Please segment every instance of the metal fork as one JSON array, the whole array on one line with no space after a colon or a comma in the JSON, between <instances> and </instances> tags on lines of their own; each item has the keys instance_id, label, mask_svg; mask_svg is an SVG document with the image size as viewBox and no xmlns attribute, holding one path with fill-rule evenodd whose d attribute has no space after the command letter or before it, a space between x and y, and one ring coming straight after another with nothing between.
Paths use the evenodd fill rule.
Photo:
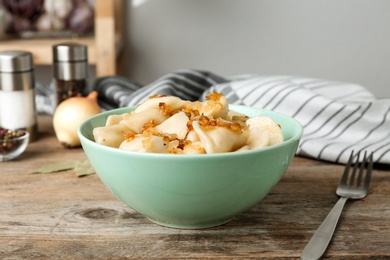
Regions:
<instances>
[{"instance_id":1,"label":"metal fork","mask_svg":"<svg viewBox=\"0 0 390 260\"><path fill-rule=\"evenodd\" d=\"M372 152L367 158L367 152L364 153L364 157L361 163L359 163L360 152L355 156L357 157L354 164L354 154L353 150L346 166L339 185L336 191L340 198L304 249L301 255L301 259L309 260L314 259L319 259L324 253L332 237L343 208L347 199L361 199L367 196L370 182L373 165L373 156ZM364 178L364 183L362 183L363 179ZM363 176L365 172L365 178Z\"/></svg>"}]
</instances>

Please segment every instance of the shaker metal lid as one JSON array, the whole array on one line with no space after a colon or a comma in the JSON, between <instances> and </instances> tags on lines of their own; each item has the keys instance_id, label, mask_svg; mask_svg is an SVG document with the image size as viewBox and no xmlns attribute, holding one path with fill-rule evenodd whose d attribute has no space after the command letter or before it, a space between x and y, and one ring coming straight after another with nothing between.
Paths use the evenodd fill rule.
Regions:
<instances>
[{"instance_id":1,"label":"shaker metal lid","mask_svg":"<svg viewBox=\"0 0 390 260\"><path fill-rule=\"evenodd\" d=\"M33 68L33 60L32 55L30 52L24 51L18 51L14 50L16 51L4 51L0 52L0 72L12 73L15 72L22 72L31 71Z\"/></svg>"},{"instance_id":2,"label":"shaker metal lid","mask_svg":"<svg viewBox=\"0 0 390 260\"><path fill-rule=\"evenodd\" d=\"M57 62L68 62L83 61L87 61L88 57L87 46L85 45L80 44L76 43L62 43L53 46L53 60Z\"/></svg>"}]
</instances>

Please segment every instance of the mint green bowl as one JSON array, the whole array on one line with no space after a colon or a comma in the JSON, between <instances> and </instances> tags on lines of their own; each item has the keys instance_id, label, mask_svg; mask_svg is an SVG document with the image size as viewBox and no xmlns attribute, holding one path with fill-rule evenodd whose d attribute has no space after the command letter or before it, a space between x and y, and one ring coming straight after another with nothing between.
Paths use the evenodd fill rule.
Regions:
<instances>
[{"instance_id":1,"label":"mint green bowl","mask_svg":"<svg viewBox=\"0 0 390 260\"><path fill-rule=\"evenodd\" d=\"M177 228L196 229L217 226L228 222L238 214L249 209L265 197L278 182L289 166L295 154L302 132L302 126L293 118L274 112L248 107L231 105L229 109L246 114L250 117L262 115L269 116L281 125L285 141L280 144L256 150L231 153L196 155L184 155L141 153L125 151L101 145L94 142L93 133L93 128L104 125L107 117L112 114L119 114L130 112L134 107L116 109L96 115L83 122L78 130L79 139L88 158L101 180L117 198L153 222L165 226Z\"/></svg>"}]
</instances>

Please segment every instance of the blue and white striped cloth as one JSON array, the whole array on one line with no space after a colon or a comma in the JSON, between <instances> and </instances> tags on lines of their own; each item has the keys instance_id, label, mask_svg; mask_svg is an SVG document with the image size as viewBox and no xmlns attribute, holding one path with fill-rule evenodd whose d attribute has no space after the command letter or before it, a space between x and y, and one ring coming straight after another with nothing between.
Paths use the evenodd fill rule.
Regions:
<instances>
[{"instance_id":1,"label":"blue and white striped cloth","mask_svg":"<svg viewBox=\"0 0 390 260\"><path fill-rule=\"evenodd\" d=\"M136 82L117 77L108 77L97 79L93 87L99 92L101 107L108 109L137 105L152 95L163 94L178 96L187 100L203 100L208 93L215 91L223 93L228 99L229 103L256 107L276 111L293 117L303 125L304 133L297 151L297 155L338 163L346 163L352 150L374 152L374 163L390 164L390 99L377 99L365 88L356 84L293 76L269 76L247 75L225 78L206 71L192 70L180 70L162 77L149 85L143 86Z\"/></svg>"}]
</instances>

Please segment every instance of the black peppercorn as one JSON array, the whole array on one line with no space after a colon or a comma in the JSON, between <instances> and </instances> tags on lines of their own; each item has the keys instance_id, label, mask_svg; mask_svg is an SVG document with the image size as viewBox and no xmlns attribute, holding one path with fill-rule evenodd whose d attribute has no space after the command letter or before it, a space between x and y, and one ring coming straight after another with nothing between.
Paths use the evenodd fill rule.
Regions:
<instances>
[{"instance_id":1,"label":"black peppercorn","mask_svg":"<svg viewBox=\"0 0 390 260\"><path fill-rule=\"evenodd\" d=\"M20 137L25 135L27 131L23 130L13 130L2 128L0 128L0 154L7 154L17 149L20 144L22 141L17 139Z\"/></svg>"}]
</instances>

